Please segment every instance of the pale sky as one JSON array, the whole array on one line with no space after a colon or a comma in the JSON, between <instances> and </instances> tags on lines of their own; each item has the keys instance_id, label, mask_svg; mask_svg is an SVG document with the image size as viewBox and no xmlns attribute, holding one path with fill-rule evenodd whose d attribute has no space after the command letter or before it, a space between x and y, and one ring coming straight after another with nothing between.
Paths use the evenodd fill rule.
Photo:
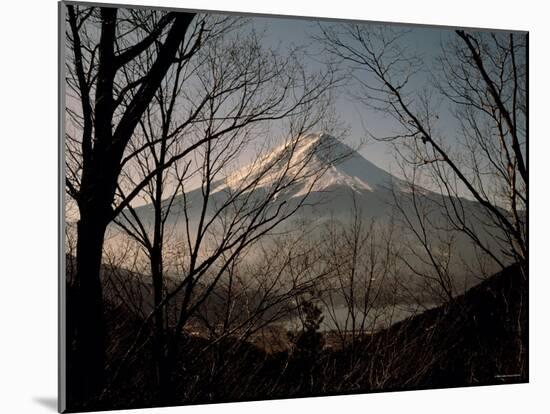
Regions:
<instances>
[{"instance_id":1,"label":"pale sky","mask_svg":"<svg viewBox=\"0 0 550 414\"><path fill-rule=\"evenodd\" d=\"M319 34L318 22L310 19L285 18L252 17L252 24L258 29L267 31L263 42L269 47L284 49L293 46L306 46L308 51L321 61L326 56L320 55L320 45L311 37ZM395 121L383 116L381 113L369 108L358 102L350 95L347 89L353 89L353 83L341 90L340 96L336 102L336 111L344 123L350 127L348 142L355 145L366 135L365 128L376 135L389 135L396 129ZM426 69L433 67L433 62L440 52L442 45L455 35L453 29L401 25L402 28L410 31L403 40L403 46L418 56L422 56ZM397 174L398 172L394 162L394 156L392 150L388 144L370 140L359 149L361 154L370 161L387 170ZM420 89L428 84L428 72L420 73L411 79L411 88ZM449 113L443 110L444 114L440 121L449 125L451 132L455 121ZM315 68L316 62L312 59L307 63Z\"/></svg>"},{"instance_id":2,"label":"pale sky","mask_svg":"<svg viewBox=\"0 0 550 414\"><path fill-rule=\"evenodd\" d=\"M317 20L283 17L250 17L250 23L255 30L265 33L262 41L265 47L279 50L282 54L292 46L304 48L310 56L304 62L310 70L319 70L322 66L321 62L329 58L321 52L321 45L312 38L320 33ZM392 135L399 129L395 121L355 100L348 91L358 89L352 83L339 89L335 107L337 114L342 122L349 128L349 136L345 142L354 147L367 136L366 130L378 136ZM439 27L429 27L401 25L398 27L410 31L400 41L402 47L415 56L422 57L423 66L421 71L410 79L409 90L419 90L425 87L430 87L429 78L430 70L434 70L436 58L440 55L442 46L456 35L453 28ZM401 175L394 158L394 154L390 144L369 140L359 151L366 159L397 176ZM439 126L441 134L451 143L456 140L457 122L444 104L439 107ZM242 156L241 161L252 156L251 152ZM380 25L380 23L363 23L367 25ZM250 30L249 26L242 30ZM331 24L329 21L322 24Z\"/></svg>"},{"instance_id":3,"label":"pale sky","mask_svg":"<svg viewBox=\"0 0 550 414\"><path fill-rule=\"evenodd\" d=\"M425 88L435 92L435 99L440 98L431 81L438 65L437 61L446 45L457 36L454 28L444 27L432 27L397 24L396 29L408 31L399 41L401 48L422 60L421 70L409 79L408 90L416 93ZM281 17L277 18L261 17L252 17L252 24L257 28L266 30L265 45L283 50L293 45L298 47L305 46L316 59L310 59L308 64L315 68L315 60L322 61L327 57L322 55L320 45L313 38L320 33L318 20ZM350 132L347 142L353 146L366 136L366 129L376 136L384 136L393 135L400 130L395 120L359 102L351 96L349 90L360 90L352 83L340 91L340 96L336 102L336 110L342 121L349 126ZM402 178L402 173L395 160L395 151L390 144L370 139L358 150L366 159L397 176ZM438 137L450 145L460 145L459 124L451 112L451 104L444 99L437 107L438 120L436 125ZM372 26L389 25L386 23L365 23ZM470 198L469 193L464 190L463 196ZM322 24L338 24L338 22L323 22ZM363 73L359 76L370 76Z\"/></svg>"}]
</instances>

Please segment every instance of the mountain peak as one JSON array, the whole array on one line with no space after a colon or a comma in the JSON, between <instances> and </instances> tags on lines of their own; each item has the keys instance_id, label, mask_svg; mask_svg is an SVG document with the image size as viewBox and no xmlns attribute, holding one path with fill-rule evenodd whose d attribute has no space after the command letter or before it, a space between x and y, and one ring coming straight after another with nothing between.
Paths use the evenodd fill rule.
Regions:
<instances>
[{"instance_id":1,"label":"mountain peak","mask_svg":"<svg viewBox=\"0 0 550 414\"><path fill-rule=\"evenodd\" d=\"M312 192L321 191L329 191L337 187L350 189L354 191L374 191L378 188L387 188L399 180L367 160L360 154L342 141L329 134L321 132L298 136L290 139L264 156L229 175L221 186L217 190L228 188L235 189L247 182L260 178L257 187L268 187L284 174L301 176L294 190L296 196L301 196L306 189L312 188Z\"/></svg>"},{"instance_id":2,"label":"mountain peak","mask_svg":"<svg viewBox=\"0 0 550 414\"><path fill-rule=\"evenodd\" d=\"M298 139L304 143L320 144L333 142L337 141L336 138L329 134L324 132L317 132L315 133L311 133L301 137L297 137L296 139Z\"/></svg>"},{"instance_id":3,"label":"mountain peak","mask_svg":"<svg viewBox=\"0 0 550 414\"><path fill-rule=\"evenodd\" d=\"M344 144L333 136L329 134L322 132L317 133L312 133L302 136L298 136L286 142L283 146L283 148L288 148L292 146L296 145L297 148L310 148L315 150L322 149L334 149L333 147Z\"/></svg>"}]
</instances>

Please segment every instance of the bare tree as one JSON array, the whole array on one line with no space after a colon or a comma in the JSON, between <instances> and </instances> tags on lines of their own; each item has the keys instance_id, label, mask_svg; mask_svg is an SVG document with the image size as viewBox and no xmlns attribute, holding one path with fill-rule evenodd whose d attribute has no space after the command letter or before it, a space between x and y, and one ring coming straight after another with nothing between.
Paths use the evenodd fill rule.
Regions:
<instances>
[{"instance_id":1,"label":"bare tree","mask_svg":"<svg viewBox=\"0 0 550 414\"><path fill-rule=\"evenodd\" d=\"M394 238L394 224L392 219L376 221L366 219L363 212L357 203L356 196L352 193L350 198L352 202L348 220L342 222L334 218L328 222L322 236L321 255L329 274L321 298L325 311L327 321L339 338L342 348L347 348L354 360L357 346L368 335L391 324L393 300L398 298L397 292L392 290L397 272L397 258L400 254L399 245Z\"/></svg>"},{"instance_id":2,"label":"bare tree","mask_svg":"<svg viewBox=\"0 0 550 414\"><path fill-rule=\"evenodd\" d=\"M174 371L181 333L187 322L201 307L225 277L232 277L233 264L263 237L296 213L306 201L309 194L330 163L313 167L310 162L319 150L329 150L306 133L324 122L331 107L331 91L337 80L332 69L317 73L307 73L296 50L282 54L262 49L257 33L244 31L239 23L227 22L212 35L212 23L200 24L201 31L208 31L194 55L189 60L179 61L170 69L140 121L129 147L129 154L124 158L115 196L115 212L121 212L115 220L121 228L142 246L148 258L153 278L154 305L117 372L142 343L149 321L155 326L155 351L160 389L169 392L167 371ZM231 166L261 133L269 137L269 126L277 123L278 134L288 138L275 153L267 153L267 138L255 162L249 168L231 172ZM128 79L148 67L151 57L144 53L142 60L134 60L134 67L127 67ZM303 186L301 195L290 203L276 200L295 186ZM129 201L134 195L151 204L152 216L133 206ZM173 258L169 263L172 283L165 285L165 252L168 242ZM168 318L163 317L168 307L179 310L167 327ZM231 28L238 28L240 36L232 36ZM255 314L265 313L265 302ZM335 159L347 154L336 154Z\"/></svg>"},{"instance_id":3,"label":"bare tree","mask_svg":"<svg viewBox=\"0 0 550 414\"><path fill-rule=\"evenodd\" d=\"M297 274L288 273L286 267L295 262L290 258L279 268L272 269L274 277L270 276L269 268L256 275L248 275L253 282L251 292L261 296L254 299L251 307L237 320L230 324L229 309L238 291L235 279L235 264L248 255L253 256L257 253L250 253L264 237L290 218L303 206L315 184L330 164L314 169L309 166L316 149L312 148L308 151L297 151L298 146L305 137L300 134L282 147L280 151L272 154L270 162L260 164L263 168L248 170L237 187L224 188L221 200L215 198L221 194L200 187L195 193L199 191L200 201L198 215L192 218L187 198L188 194L183 192L180 199L181 205L182 225L175 230L183 237L178 243L176 273L160 304L156 306L146 318L142 330L137 336L125 359L129 358L139 345L147 323L170 304L179 309L170 328L164 356L173 370L177 368L178 351L181 334L188 321L198 316L205 303L225 287L228 291L226 314L222 332L211 329L216 335L216 341L229 335L239 334L241 343L259 330L288 313L283 305L314 283L315 278L303 278L307 267ZM304 193L290 204L284 198L278 199L285 191L300 184L305 186ZM200 170L204 187L216 181L215 176L209 172L209 166ZM275 308L280 309L265 320L264 316ZM213 154L207 150L204 163ZM239 281L248 276L239 274ZM226 182L234 182L231 176ZM251 296L250 289L244 294ZM243 267L237 267L237 271L242 271Z\"/></svg>"},{"instance_id":4,"label":"bare tree","mask_svg":"<svg viewBox=\"0 0 550 414\"><path fill-rule=\"evenodd\" d=\"M153 308L159 307L165 291L164 270L164 250L166 223L175 197L179 190L190 165L181 159L174 160L186 149L180 136L186 127L196 120L202 107L207 102L205 98L185 116L181 117L174 115L180 109L181 101L178 97L191 78L196 64L192 58L200 44L196 42L183 42L179 51L179 56L189 56L185 59L178 59L168 71L140 120L133 139L129 144L129 155L124 158L116 195L116 203L123 202L127 199L126 191L131 192L138 188L142 182L147 182L137 198L151 204L153 212L153 223L148 223L140 218L130 203L114 220L130 236L141 245L149 261L149 270L152 278ZM155 313L153 351L156 368L155 373L159 390L165 389L165 368L163 355L165 324L165 309ZM226 18L209 18L199 15L193 29L199 32L203 45L237 25L237 20ZM134 60L124 71L126 82L130 84L147 72L155 58L154 53L145 52ZM120 105L128 105L134 97L135 91L130 91Z\"/></svg>"},{"instance_id":5,"label":"bare tree","mask_svg":"<svg viewBox=\"0 0 550 414\"><path fill-rule=\"evenodd\" d=\"M156 12L149 15L139 10L121 10L111 7L96 8L67 5L66 47L74 59L67 61L67 85L69 90L67 116L77 131L66 134L67 164L68 176L66 180L67 193L77 202L79 210L76 257L76 287L78 292L75 340L77 372L81 374L77 392L86 400L98 393L104 381L104 349L105 327L103 319L103 304L100 271L102 249L106 227L118 212L112 206L125 152L142 115L152 99L167 71L177 58L184 59L178 52L194 17L192 13L176 13ZM147 71L130 83L125 82L124 69L137 57L148 50L154 50L155 57ZM137 91L129 104L121 105L127 93L133 90ZM129 203L135 195L131 194L124 202Z\"/></svg>"},{"instance_id":6,"label":"bare tree","mask_svg":"<svg viewBox=\"0 0 550 414\"><path fill-rule=\"evenodd\" d=\"M457 281L454 273L457 264L454 256L459 257L456 230L440 212L441 206L438 195L427 193L418 187L415 177L417 166L413 166L408 182L404 188L408 191L398 192L392 187L394 207L398 214L397 220L401 225L401 229L403 233L401 251L398 256L406 271L414 277L403 277L402 286L417 303L438 303L452 300L457 291ZM417 286L413 288L406 286L416 282Z\"/></svg>"},{"instance_id":7,"label":"bare tree","mask_svg":"<svg viewBox=\"0 0 550 414\"><path fill-rule=\"evenodd\" d=\"M361 91L357 96L363 103L392 117L400 128L400 132L393 135L374 138L394 143L400 159L409 165L409 179L422 177L432 188L447 196L435 200L443 209L452 228L465 235L485 254L502 266L513 261L520 263L522 271L526 277L527 261L526 198L528 174L526 164L526 37L520 34L487 33L457 30L453 38L443 46L438 69L433 75L434 81L429 88L412 90L412 80L423 71L423 60L405 47L407 32L371 25L346 24L337 26L321 26L323 40L329 53L348 66ZM443 110L443 102L450 105L458 126L454 129ZM424 74L433 72L424 68Z\"/></svg>"}]
</instances>

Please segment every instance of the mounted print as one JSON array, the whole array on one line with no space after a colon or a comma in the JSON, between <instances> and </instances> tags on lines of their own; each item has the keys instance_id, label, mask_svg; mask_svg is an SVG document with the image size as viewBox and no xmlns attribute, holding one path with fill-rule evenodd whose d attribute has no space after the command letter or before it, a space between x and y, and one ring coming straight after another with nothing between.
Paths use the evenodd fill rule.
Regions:
<instances>
[{"instance_id":1,"label":"mounted print","mask_svg":"<svg viewBox=\"0 0 550 414\"><path fill-rule=\"evenodd\" d=\"M528 382L528 91L527 66L528 36L525 32L353 21L64 2L60 2L61 251L60 256L60 410L73 412L518 383Z\"/></svg>"}]
</instances>

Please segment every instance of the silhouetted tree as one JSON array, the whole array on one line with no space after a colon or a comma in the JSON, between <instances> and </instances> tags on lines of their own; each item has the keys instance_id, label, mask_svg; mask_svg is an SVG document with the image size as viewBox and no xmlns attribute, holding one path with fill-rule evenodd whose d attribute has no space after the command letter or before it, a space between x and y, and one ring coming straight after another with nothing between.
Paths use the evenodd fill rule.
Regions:
<instances>
[{"instance_id":1,"label":"silhouetted tree","mask_svg":"<svg viewBox=\"0 0 550 414\"><path fill-rule=\"evenodd\" d=\"M236 258L301 207L315 182L330 165L314 169L307 165L315 152L297 152L310 129L326 121L331 102L330 91L337 80L332 68L316 73L307 73L294 49L283 56L263 49L254 31L242 37L222 36L233 28L240 27L239 20L226 17L132 10L69 7L67 43L75 58L67 67L69 89L77 95L68 97L67 113L71 122L66 138L67 154L67 190L79 206L76 282L80 296L78 313L82 322L76 334L77 361L83 382L83 400L88 399L102 387L104 362L101 282L99 276L106 227L114 220L141 245L149 259L153 282L154 305L127 356L131 356L151 320L154 326L154 345L160 389L167 389L166 359L175 361L181 332L188 320L207 299ZM213 194L233 162L256 135L268 132L268 125L276 120L289 138L275 157L245 173L223 193L225 200L214 202ZM163 255L166 223L176 202L181 225L178 229L178 241L184 245L177 253L178 282L165 292ZM275 200L294 184L306 182L302 199L292 204ZM139 198L152 204L154 218L149 227L131 204ZM192 179L201 183L192 207L198 210L197 220L191 223L187 194ZM170 303L179 306L167 339L163 314Z\"/></svg>"},{"instance_id":2,"label":"silhouetted tree","mask_svg":"<svg viewBox=\"0 0 550 414\"><path fill-rule=\"evenodd\" d=\"M437 69L427 68L424 72L433 74L434 82L425 89L411 87L411 80L423 70L425 61L403 46L407 32L377 25L344 24L336 26L322 25L323 40L329 53L350 67L358 87L357 97L364 104L392 117L401 128L395 135L374 138L394 143L399 159L413 170L406 169L417 191L421 191L421 178L447 197L436 200L444 210L450 226L468 237L482 252L490 257L502 268L511 261L519 262L525 277L527 273L527 230L526 203L528 176L526 161L527 131L527 105L526 36L518 33L494 33L457 30L448 42L443 45ZM441 129L443 102L448 103L458 126L453 131ZM471 209L471 202L465 196L477 201L479 207ZM457 145L450 144L448 134L457 141Z\"/></svg>"},{"instance_id":3,"label":"silhouetted tree","mask_svg":"<svg viewBox=\"0 0 550 414\"><path fill-rule=\"evenodd\" d=\"M105 354L105 329L100 271L103 243L107 226L121 210L112 208L125 152L142 115L151 101L167 71L177 59L188 59L184 56L178 56L178 52L194 17L193 13L156 12L150 16L138 10L119 10L113 7L83 7L67 5L67 22L66 45L72 56L72 60L67 60L67 83L69 91L74 92L75 104L69 94L67 113L79 128L75 135L66 134L68 158L74 161L67 164L68 175L66 180L67 192L76 201L79 211L77 228L76 269L75 280L78 298L76 302L75 360L77 376L72 379L75 391L84 401L97 395L104 385ZM132 61L147 50L155 50L151 65L140 77L128 83L121 74ZM135 89L133 99L125 105L121 105L127 93ZM136 194L130 194L123 204L128 205ZM149 181L148 177L135 188L143 187Z\"/></svg>"},{"instance_id":4,"label":"silhouetted tree","mask_svg":"<svg viewBox=\"0 0 550 414\"><path fill-rule=\"evenodd\" d=\"M302 324L301 330L297 333L289 332L289 337L292 342L294 347L293 351L296 357L312 362L322 349L324 344L324 340L323 336L319 331L324 318L321 307L312 300L302 299L299 308L300 319Z\"/></svg>"}]
</instances>

